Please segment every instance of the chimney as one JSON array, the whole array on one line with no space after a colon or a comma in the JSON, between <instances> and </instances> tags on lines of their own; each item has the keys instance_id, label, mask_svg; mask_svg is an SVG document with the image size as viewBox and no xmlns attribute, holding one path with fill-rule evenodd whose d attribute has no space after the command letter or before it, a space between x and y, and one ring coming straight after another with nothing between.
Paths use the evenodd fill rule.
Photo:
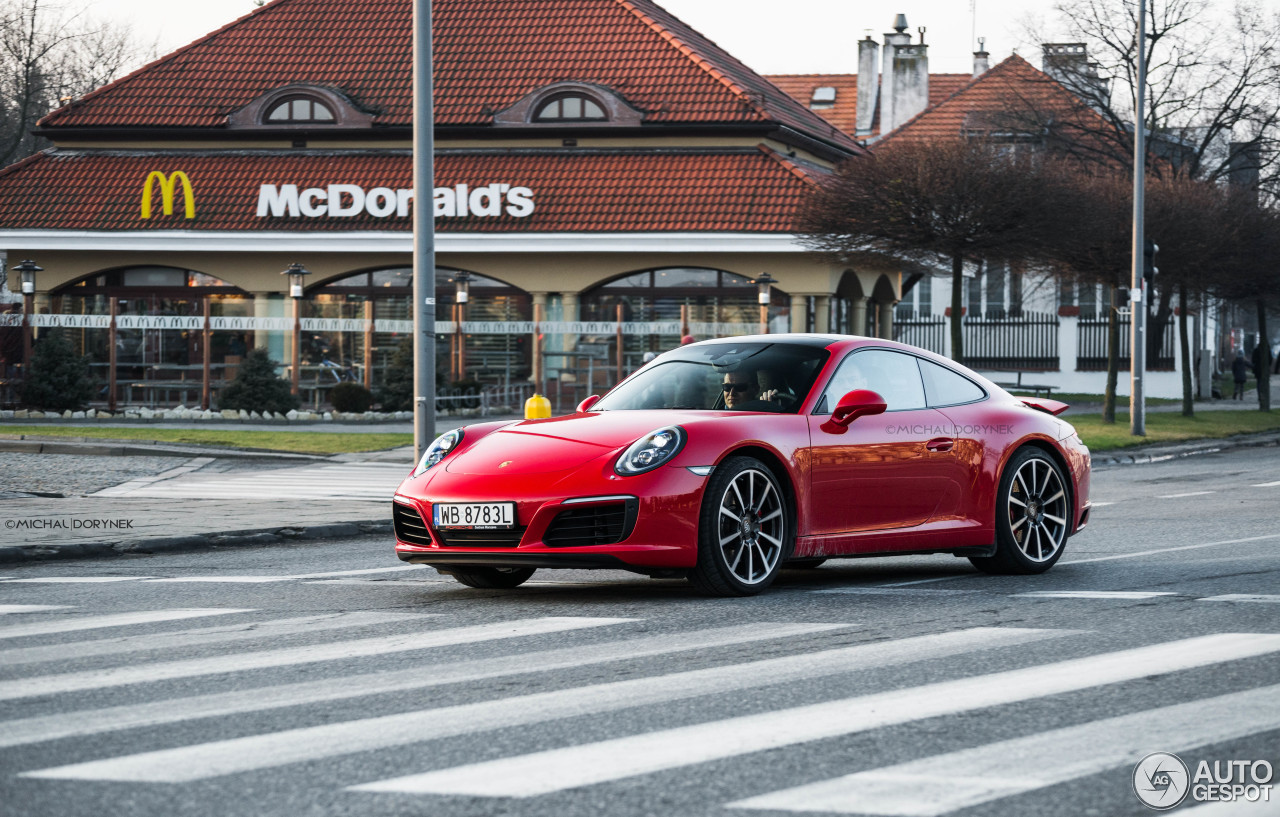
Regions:
<instances>
[{"instance_id":1,"label":"chimney","mask_svg":"<svg viewBox=\"0 0 1280 817\"><path fill-rule=\"evenodd\" d=\"M879 45L869 35L858 43L858 68L855 137L864 138L871 134L879 87L876 64L879 53Z\"/></svg>"},{"instance_id":2,"label":"chimney","mask_svg":"<svg viewBox=\"0 0 1280 817\"><path fill-rule=\"evenodd\" d=\"M973 77L975 78L987 72L990 69L989 54L985 49L985 38L978 38L979 50L973 53L974 58Z\"/></svg>"},{"instance_id":3,"label":"chimney","mask_svg":"<svg viewBox=\"0 0 1280 817\"><path fill-rule=\"evenodd\" d=\"M895 130L916 115L924 111L928 104L928 87L929 83L927 45L922 44L901 46L896 49L893 64L892 82L893 86L893 109L892 118L886 129L882 118L882 131L886 132Z\"/></svg>"},{"instance_id":4,"label":"chimney","mask_svg":"<svg viewBox=\"0 0 1280 817\"><path fill-rule=\"evenodd\" d=\"M895 120L894 108L895 104L894 97L895 88L892 79L894 72L894 57L898 48L910 44L911 36L905 32L908 25L905 14L897 14L894 24L895 31L884 35L880 89L880 135L886 134L893 128L892 124Z\"/></svg>"},{"instance_id":5,"label":"chimney","mask_svg":"<svg viewBox=\"0 0 1280 817\"><path fill-rule=\"evenodd\" d=\"M1110 94L1106 81L1099 76L1096 63L1089 63L1086 43L1047 43L1042 45L1043 51L1043 71L1066 88L1084 99L1095 108L1101 108L1110 104Z\"/></svg>"},{"instance_id":6,"label":"chimney","mask_svg":"<svg viewBox=\"0 0 1280 817\"><path fill-rule=\"evenodd\" d=\"M1260 181L1260 170L1262 166L1261 156L1262 152L1260 144L1256 142L1230 142L1228 146L1227 177L1230 184L1234 186L1249 190L1256 190Z\"/></svg>"}]
</instances>

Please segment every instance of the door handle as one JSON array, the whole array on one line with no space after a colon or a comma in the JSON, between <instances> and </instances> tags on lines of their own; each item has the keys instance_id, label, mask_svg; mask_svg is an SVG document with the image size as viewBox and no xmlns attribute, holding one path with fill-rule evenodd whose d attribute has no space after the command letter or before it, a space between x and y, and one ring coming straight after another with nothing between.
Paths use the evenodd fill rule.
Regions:
<instances>
[{"instance_id":1,"label":"door handle","mask_svg":"<svg viewBox=\"0 0 1280 817\"><path fill-rule=\"evenodd\" d=\"M954 446L955 440L950 438L935 438L928 441L925 446L927 450L935 452L946 452L951 450Z\"/></svg>"}]
</instances>

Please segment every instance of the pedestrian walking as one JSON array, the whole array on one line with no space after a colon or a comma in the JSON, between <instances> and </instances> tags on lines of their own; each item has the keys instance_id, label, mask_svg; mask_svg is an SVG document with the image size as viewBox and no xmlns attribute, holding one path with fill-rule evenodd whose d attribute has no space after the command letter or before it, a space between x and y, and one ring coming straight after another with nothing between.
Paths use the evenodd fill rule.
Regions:
<instances>
[{"instance_id":1,"label":"pedestrian walking","mask_svg":"<svg viewBox=\"0 0 1280 817\"><path fill-rule=\"evenodd\" d=\"M1241 351L1237 351L1237 355L1231 366L1235 387L1232 399L1242 400L1249 372L1249 365Z\"/></svg>"}]
</instances>

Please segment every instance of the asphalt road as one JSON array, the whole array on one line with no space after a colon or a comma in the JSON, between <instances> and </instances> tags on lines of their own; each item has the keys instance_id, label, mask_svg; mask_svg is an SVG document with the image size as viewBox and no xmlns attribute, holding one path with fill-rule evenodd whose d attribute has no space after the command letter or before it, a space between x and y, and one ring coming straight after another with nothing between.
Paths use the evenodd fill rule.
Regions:
<instances>
[{"instance_id":1,"label":"asphalt road","mask_svg":"<svg viewBox=\"0 0 1280 817\"><path fill-rule=\"evenodd\" d=\"M1280 761L1280 457L1269 447L1095 473L1093 519L1057 567L1042 577L986 577L950 556L848 561L785 574L772 591L752 599L701 599L683 582L611 573L543 572L517 591L471 591L427 569L399 567L386 540L372 538L285 547L16 566L0 581L0 814L60 817L280 815L784 815L788 814L1143 815L1131 778L1138 758L1172 751L1195 771L1199 761ZM1182 804L1179 814L1280 814L1275 796L1265 807Z\"/></svg>"}]
</instances>

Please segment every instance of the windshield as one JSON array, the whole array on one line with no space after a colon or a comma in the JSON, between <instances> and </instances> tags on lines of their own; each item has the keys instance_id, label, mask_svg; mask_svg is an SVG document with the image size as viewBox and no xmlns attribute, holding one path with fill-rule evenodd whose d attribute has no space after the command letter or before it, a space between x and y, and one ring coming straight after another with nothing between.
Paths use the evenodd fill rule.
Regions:
<instances>
[{"instance_id":1,"label":"windshield","mask_svg":"<svg viewBox=\"0 0 1280 817\"><path fill-rule=\"evenodd\" d=\"M666 354L598 401L591 411L674 409L752 411L794 413L802 403L828 356L827 350L811 345L756 343L721 343L684 347Z\"/></svg>"}]
</instances>

